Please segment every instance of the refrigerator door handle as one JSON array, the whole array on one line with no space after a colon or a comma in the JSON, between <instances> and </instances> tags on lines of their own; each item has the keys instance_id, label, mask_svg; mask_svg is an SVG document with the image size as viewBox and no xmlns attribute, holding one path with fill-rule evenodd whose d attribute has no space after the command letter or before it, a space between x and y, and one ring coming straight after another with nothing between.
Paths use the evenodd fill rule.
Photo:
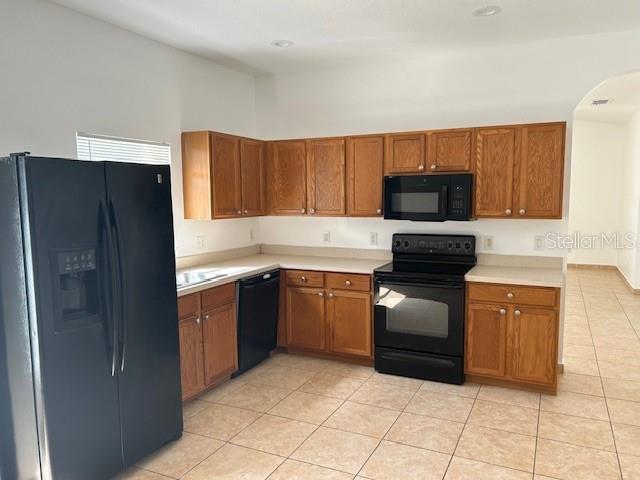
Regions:
<instances>
[{"instance_id":1,"label":"refrigerator door handle","mask_svg":"<svg viewBox=\"0 0 640 480\"><path fill-rule=\"evenodd\" d=\"M101 238L104 245L105 265L108 266L108 274L102 276L105 287L109 284L108 295L105 291L104 297L107 316L111 323L111 341L109 346L111 351L111 376L115 378L118 346L118 336L117 323L115 319L115 299L116 289L114 272L114 249L113 240L111 232L112 228L110 218L105 203L101 199L100 204L100 224Z\"/></svg>"},{"instance_id":2,"label":"refrigerator door handle","mask_svg":"<svg viewBox=\"0 0 640 480\"><path fill-rule=\"evenodd\" d=\"M120 239L120 225L116 208L114 198L110 196L109 204L112 221L112 229L115 249L117 270L117 275L119 298L119 310L120 324L119 328L120 340L119 348L120 354L120 372L124 373L125 368L127 337L127 325L128 321L127 316L126 280L123 274L123 254L122 245Z\"/></svg>"}]
</instances>

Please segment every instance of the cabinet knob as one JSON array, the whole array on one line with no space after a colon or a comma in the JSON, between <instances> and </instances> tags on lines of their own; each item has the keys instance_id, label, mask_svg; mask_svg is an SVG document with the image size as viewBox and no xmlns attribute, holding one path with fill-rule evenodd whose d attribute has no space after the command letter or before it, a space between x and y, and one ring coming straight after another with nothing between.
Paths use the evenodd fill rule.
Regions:
<instances>
[{"instance_id":1,"label":"cabinet knob","mask_svg":"<svg viewBox=\"0 0 640 480\"><path fill-rule=\"evenodd\" d=\"M500 315L504 315L502 316L506 315L506 310L505 308L501 308L499 311Z\"/></svg>"},{"instance_id":2,"label":"cabinet knob","mask_svg":"<svg viewBox=\"0 0 640 480\"><path fill-rule=\"evenodd\" d=\"M377 214L381 214L382 213L382 209L378 208L376 211Z\"/></svg>"},{"instance_id":3,"label":"cabinet knob","mask_svg":"<svg viewBox=\"0 0 640 480\"><path fill-rule=\"evenodd\" d=\"M425 167L423 166L425 165L419 165L418 168L419 171L423 171Z\"/></svg>"},{"instance_id":4,"label":"cabinet knob","mask_svg":"<svg viewBox=\"0 0 640 480\"><path fill-rule=\"evenodd\" d=\"M315 214L315 209L313 208L312 207L309 211L310 214Z\"/></svg>"},{"instance_id":5,"label":"cabinet knob","mask_svg":"<svg viewBox=\"0 0 640 480\"><path fill-rule=\"evenodd\" d=\"M318 292L318 296L323 297L324 297L324 292Z\"/></svg>"},{"instance_id":6,"label":"cabinet knob","mask_svg":"<svg viewBox=\"0 0 640 480\"><path fill-rule=\"evenodd\" d=\"M209 320L210 316L211 315L206 314L208 315L205 315L205 320Z\"/></svg>"},{"instance_id":7,"label":"cabinet knob","mask_svg":"<svg viewBox=\"0 0 640 480\"><path fill-rule=\"evenodd\" d=\"M307 279L305 276L301 276L300 280L302 280L300 281L304 283L308 280Z\"/></svg>"},{"instance_id":8,"label":"cabinet knob","mask_svg":"<svg viewBox=\"0 0 640 480\"><path fill-rule=\"evenodd\" d=\"M352 284L353 283L349 280L346 280L345 283L346 286L351 286Z\"/></svg>"},{"instance_id":9,"label":"cabinet knob","mask_svg":"<svg viewBox=\"0 0 640 480\"><path fill-rule=\"evenodd\" d=\"M508 299L512 299L514 298L514 294L512 292L508 292L506 296L507 296Z\"/></svg>"},{"instance_id":10,"label":"cabinet knob","mask_svg":"<svg viewBox=\"0 0 640 480\"><path fill-rule=\"evenodd\" d=\"M519 310L515 310L514 313L515 316L519 316L521 315L521 311Z\"/></svg>"},{"instance_id":11,"label":"cabinet knob","mask_svg":"<svg viewBox=\"0 0 640 480\"><path fill-rule=\"evenodd\" d=\"M329 298L333 298L334 296L334 294L333 293L329 293L328 296Z\"/></svg>"},{"instance_id":12,"label":"cabinet knob","mask_svg":"<svg viewBox=\"0 0 640 480\"><path fill-rule=\"evenodd\" d=\"M248 214L248 210L246 208L244 211L245 214Z\"/></svg>"},{"instance_id":13,"label":"cabinet knob","mask_svg":"<svg viewBox=\"0 0 640 480\"><path fill-rule=\"evenodd\" d=\"M525 209L520 209L519 211L519 215L524 215L526 213Z\"/></svg>"},{"instance_id":14,"label":"cabinet knob","mask_svg":"<svg viewBox=\"0 0 640 480\"><path fill-rule=\"evenodd\" d=\"M237 214L240 215L242 213L241 210L237 210Z\"/></svg>"},{"instance_id":15,"label":"cabinet knob","mask_svg":"<svg viewBox=\"0 0 640 480\"><path fill-rule=\"evenodd\" d=\"M301 213L305 213L305 209L303 207L300 211Z\"/></svg>"},{"instance_id":16,"label":"cabinet knob","mask_svg":"<svg viewBox=\"0 0 640 480\"><path fill-rule=\"evenodd\" d=\"M197 317L196 319L196 323L199 324L201 323L201 321L200 317Z\"/></svg>"},{"instance_id":17,"label":"cabinet knob","mask_svg":"<svg viewBox=\"0 0 640 480\"><path fill-rule=\"evenodd\" d=\"M505 210L505 214L507 215L511 215L512 214L512 210L508 208L508 209Z\"/></svg>"},{"instance_id":18,"label":"cabinet knob","mask_svg":"<svg viewBox=\"0 0 640 480\"><path fill-rule=\"evenodd\" d=\"M432 164L430 167L431 170L435 170L437 169L437 165L436 164Z\"/></svg>"}]
</instances>

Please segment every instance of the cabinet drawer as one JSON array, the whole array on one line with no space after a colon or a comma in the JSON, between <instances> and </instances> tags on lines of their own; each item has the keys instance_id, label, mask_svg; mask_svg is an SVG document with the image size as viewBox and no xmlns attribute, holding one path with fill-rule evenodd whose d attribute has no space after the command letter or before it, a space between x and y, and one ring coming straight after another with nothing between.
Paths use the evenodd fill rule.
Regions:
<instances>
[{"instance_id":1,"label":"cabinet drawer","mask_svg":"<svg viewBox=\"0 0 640 480\"><path fill-rule=\"evenodd\" d=\"M328 288L346 290L367 291L371 291L370 280L370 275L355 274L327 273L326 276L326 287Z\"/></svg>"},{"instance_id":2,"label":"cabinet drawer","mask_svg":"<svg viewBox=\"0 0 640 480\"><path fill-rule=\"evenodd\" d=\"M179 318L184 318L189 316L194 315L198 312L199 308L199 294L199 293L178 297L178 308Z\"/></svg>"},{"instance_id":3,"label":"cabinet drawer","mask_svg":"<svg viewBox=\"0 0 640 480\"><path fill-rule=\"evenodd\" d=\"M558 306L559 289L547 287L533 287L516 285L496 284L488 284L470 283L468 286L468 299L476 301L496 302L500 304L529 305L548 307L554 307Z\"/></svg>"},{"instance_id":4,"label":"cabinet drawer","mask_svg":"<svg viewBox=\"0 0 640 480\"><path fill-rule=\"evenodd\" d=\"M294 286L320 287L324 287L324 274L321 272L295 270L286 270L286 281L287 285Z\"/></svg>"},{"instance_id":5,"label":"cabinet drawer","mask_svg":"<svg viewBox=\"0 0 640 480\"><path fill-rule=\"evenodd\" d=\"M225 285L209 289L202 292L202 309L206 309L216 307L230 303L235 303L235 283L231 283Z\"/></svg>"}]
</instances>

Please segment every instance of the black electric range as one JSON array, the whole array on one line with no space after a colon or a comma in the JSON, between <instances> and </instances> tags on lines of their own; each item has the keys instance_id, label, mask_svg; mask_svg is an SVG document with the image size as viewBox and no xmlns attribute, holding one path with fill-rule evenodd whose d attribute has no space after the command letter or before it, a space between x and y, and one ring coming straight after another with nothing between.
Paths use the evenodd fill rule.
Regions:
<instances>
[{"instance_id":1,"label":"black electric range","mask_svg":"<svg viewBox=\"0 0 640 480\"><path fill-rule=\"evenodd\" d=\"M394 234L392 244L393 262L374 270L374 322L375 368L379 372L457 384L461 384L464 379L463 371L465 308L465 287L464 276L476 264L475 249L475 237L466 235Z\"/></svg>"}]
</instances>

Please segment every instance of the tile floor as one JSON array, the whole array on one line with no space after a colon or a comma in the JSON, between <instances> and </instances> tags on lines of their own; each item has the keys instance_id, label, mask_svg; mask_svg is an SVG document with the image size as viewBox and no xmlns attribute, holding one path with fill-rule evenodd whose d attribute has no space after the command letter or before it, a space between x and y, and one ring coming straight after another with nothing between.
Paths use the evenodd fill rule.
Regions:
<instances>
[{"instance_id":1,"label":"tile floor","mask_svg":"<svg viewBox=\"0 0 640 480\"><path fill-rule=\"evenodd\" d=\"M577 480L640 479L640 337L640 295L631 295L613 271L572 269L568 273L564 344L565 372L561 377L557 397L469 384L460 387L378 374L370 368L283 354L279 354L244 375L185 405L185 435L123 476L126 480L297 479L412 479L481 480L558 479Z\"/></svg>"}]
</instances>

